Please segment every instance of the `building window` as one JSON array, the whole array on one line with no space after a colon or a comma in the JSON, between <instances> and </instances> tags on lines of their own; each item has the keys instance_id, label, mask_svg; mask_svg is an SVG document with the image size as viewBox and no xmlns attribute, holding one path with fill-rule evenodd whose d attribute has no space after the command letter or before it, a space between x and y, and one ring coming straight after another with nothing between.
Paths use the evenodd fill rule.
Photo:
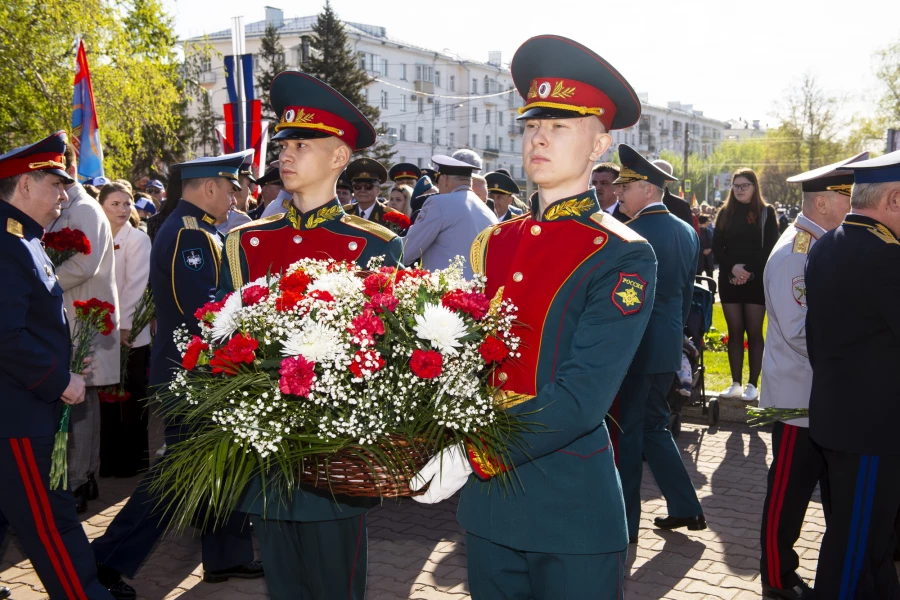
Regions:
<instances>
[{"instance_id":1,"label":"building window","mask_svg":"<svg viewBox=\"0 0 900 600\"><path fill-rule=\"evenodd\" d=\"M424 142L424 128L420 126L420 127L417 128L417 142L422 143Z\"/></svg>"},{"instance_id":2,"label":"building window","mask_svg":"<svg viewBox=\"0 0 900 600\"><path fill-rule=\"evenodd\" d=\"M423 166L423 158L421 157L417 157L416 161L419 168L422 168Z\"/></svg>"},{"instance_id":3,"label":"building window","mask_svg":"<svg viewBox=\"0 0 900 600\"><path fill-rule=\"evenodd\" d=\"M498 148L499 152L503 152L504 148L504 140L502 137L498 137Z\"/></svg>"},{"instance_id":4,"label":"building window","mask_svg":"<svg viewBox=\"0 0 900 600\"><path fill-rule=\"evenodd\" d=\"M457 106L455 105L450 108L450 121L455 121L456 119L456 110Z\"/></svg>"},{"instance_id":5,"label":"building window","mask_svg":"<svg viewBox=\"0 0 900 600\"><path fill-rule=\"evenodd\" d=\"M472 134L472 148L477 148L477 134Z\"/></svg>"},{"instance_id":6,"label":"building window","mask_svg":"<svg viewBox=\"0 0 900 600\"><path fill-rule=\"evenodd\" d=\"M435 71L434 74L434 86L438 88L441 86L441 72L439 71Z\"/></svg>"},{"instance_id":7,"label":"building window","mask_svg":"<svg viewBox=\"0 0 900 600\"><path fill-rule=\"evenodd\" d=\"M387 91L382 90L381 93L381 108L383 109L387 109L388 107L388 95Z\"/></svg>"},{"instance_id":8,"label":"building window","mask_svg":"<svg viewBox=\"0 0 900 600\"><path fill-rule=\"evenodd\" d=\"M485 112L486 124L490 124L491 122L491 110L486 108Z\"/></svg>"},{"instance_id":9,"label":"building window","mask_svg":"<svg viewBox=\"0 0 900 600\"><path fill-rule=\"evenodd\" d=\"M473 122L478 122L478 109L476 108L472 108L472 118Z\"/></svg>"},{"instance_id":10,"label":"building window","mask_svg":"<svg viewBox=\"0 0 900 600\"><path fill-rule=\"evenodd\" d=\"M498 115L499 125L502 126L504 125L504 114L502 111L498 110Z\"/></svg>"},{"instance_id":11,"label":"building window","mask_svg":"<svg viewBox=\"0 0 900 600\"><path fill-rule=\"evenodd\" d=\"M200 67L201 72L210 72L212 68L211 65L211 59L212 58L208 57L201 58Z\"/></svg>"},{"instance_id":12,"label":"building window","mask_svg":"<svg viewBox=\"0 0 900 600\"><path fill-rule=\"evenodd\" d=\"M397 129L392 127L388 127L387 130L388 143L395 144L398 139L398 133Z\"/></svg>"},{"instance_id":13,"label":"building window","mask_svg":"<svg viewBox=\"0 0 900 600\"><path fill-rule=\"evenodd\" d=\"M475 78L472 79L470 94L477 94L478 92L478 80Z\"/></svg>"},{"instance_id":14,"label":"building window","mask_svg":"<svg viewBox=\"0 0 900 600\"><path fill-rule=\"evenodd\" d=\"M406 141L407 138L406 133L406 125L401 123L400 127L399 140L402 141Z\"/></svg>"},{"instance_id":15,"label":"building window","mask_svg":"<svg viewBox=\"0 0 900 600\"><path fill-rule=\"evenodd\" d=\"M257 54L253 54L252 57L252 67L254 72L259 72L260 62L259 55Z\"/></svg>"},{"instance_id":16,"label":"building window","mask_svg":"<svg viewBox=\"0 0 900 600\"><path fill-rule=\"evenodd\" d=\"M451 146L451 147L455 145L455 133L451 132L450 134L449 132L448 145Z\"/></svg>"},{"instance_id":17,"label":"building window","mask_svg":"<svg viewBox=\"0 0 900 600\"><path fill-rule=\"evenodd\" d=\"M456 76L453 75L449 76L449 90L451 91L455 91L455 77Z\"/></svg>"},{"instance_id":18,"label":"building window","mask_svg":"<svg viewBox=\"0 0 900 600\"><path fill-rule=\"evenodd\" d=\"M386 77L388 76L388 63L387 59L382 59L381 64L381 74Z\"/></svg>"},{"instance_id":19,"label":"building window","mask_svg":"<svg viewBox=\"0 0 900 600\"><path fill-rule=\"evenodd\" d=\"M491 144L491 137L490 135L486 135L485 140L485 149L490 148Z\"/></svg>"},{"instance_id":20,"label":"building window","mask_svg":"<svg viewBox=\"0 0 900 600\"><path fill-rule=\"evenodd\" d=\"M407 80L407 65L405 64L400 64L400 79L403 80Z\"/></svg>"},{"instance_id":21,"label":"building window","mask_svg":"<svg viewBox=\"0 0 900 600\"><path fill-rule=\"evenodd\" d=\"M433 141L434 144L440 144L440 139L441 133L440 129L436 129L434 132Z\"/></svg>"},{"instance_id":22,"label":"building window","mask_svg":"<svg viewBox=\"0 0 900 600\"><path fill-rule=\"evenodd\" d=\"M419 96L418 101L418 113L420 114L424 114L424 98Z\"/></svg>"},{"instance_id":23,"label":"building window","mask_svg":"<svg viewBox=\"0 0 900 600\"><path fill-rule=\"evenodd\" d=\"M433 82L433 67L428 65L416 64L416 80L422 81Z\"/></svg>"},{"instance_id":24,"label":"building window","mask_svg":"<svg viewBox=\"0 0 900 600\"><path fill-rule=\"evenodd\" d=\"M435 116L440 116L441 112L441 101L439 100L435 100L434 103L434 112Z\"/></svg>"},{"instance_id":25,"label":"building window","mask_svg":"<svg viewBox=\"0 0 900 600\"><path fill-rule=\"evenodd\" d=\"M401 97L400 108L401 112L406 112L407 108L407 98L405 94L402 94Z\"/></svg>"}]
</instances>

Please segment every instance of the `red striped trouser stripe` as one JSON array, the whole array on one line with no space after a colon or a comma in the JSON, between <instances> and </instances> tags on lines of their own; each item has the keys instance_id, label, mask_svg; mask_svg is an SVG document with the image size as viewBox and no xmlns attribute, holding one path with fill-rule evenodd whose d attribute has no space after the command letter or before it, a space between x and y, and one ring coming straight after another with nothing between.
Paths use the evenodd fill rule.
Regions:
<instances>
[{"instance_id":1,"label":"red striped trouser stripe","mask_svg":"<svg viewBox=\"0 0 900 600\"><path fill-rule=\"evenodd\" d=\"M769 578L769 584L777 589L782 587L780 576L780 557L777 540L777 535L781 512L788 483L797 432L797 427L785 424L783 428L783 433L778 455L775 479L772 495L768 508L767 521L767 550Z\"/></svg>"},{"instance_id":2,"label":"red striped trouser stripe","mask_svg":"<svg viewBox=\"0 0 900 600\"><path fill-rule=\"evenodd\" d=\"M26 492L38 535L59 580L69 600L88 600L57 529L50 507L49 501L40 476L29 438L12 438L10 443Z\"/></svg>"}]
</instances>

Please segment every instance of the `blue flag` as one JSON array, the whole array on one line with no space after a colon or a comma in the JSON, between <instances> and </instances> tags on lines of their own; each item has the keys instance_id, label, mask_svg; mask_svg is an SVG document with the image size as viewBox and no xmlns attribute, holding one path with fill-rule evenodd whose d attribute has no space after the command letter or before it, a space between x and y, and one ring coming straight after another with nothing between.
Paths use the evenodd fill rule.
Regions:
<instances>
[{"instance_id":1,"label":"blue flag","mask_svg":"<svg viewBox=\"0 0 900 600\"><path fill-rule=\"evenodd\" d=\"M89 69L83 40L79 40L74 85L72 124L72 134L71 139L76 150L78 169L78 180L82 183L88 182L94 178L103 176L103 155Z\"/></svg>"}]
</instances>

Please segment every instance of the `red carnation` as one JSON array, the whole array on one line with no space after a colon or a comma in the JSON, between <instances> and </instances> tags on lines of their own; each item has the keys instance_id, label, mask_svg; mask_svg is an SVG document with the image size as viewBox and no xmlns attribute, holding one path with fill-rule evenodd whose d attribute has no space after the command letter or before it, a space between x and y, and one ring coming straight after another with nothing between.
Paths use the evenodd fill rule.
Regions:
<instances>
[{"instance_id":1,"label":"red carnation","mask_svg":"<svg viewBox=\"0 0 900 600\"><path fill-rule=\"evenodd\" d=\"M187 347L184 355L182 359L182 364L183 368L189 371L193 370L196 366L201 353L209 349L209 345L203 342L202 338L195 335Z\"/></svg>"},{"instance_id":2,"label":"red carnation","mask_svg":"<svg viewBox=\"0 0 900 600\"><path fill-rule=\"evenodd\" d=\"M126 401L130 398L130 392L126 391L119 392L118 388L114 387L107 390L98 390L98 398L100 402L113 404L114 403L122 403Z\"/></svg>"},{"instance_id":3,"label":"red carnation","mask_svg":"<svg viewBox=\"0 0 900 600\"><path fill-rule=\"evenodd\" d=\"M470 314L476 320L481 320L487 313L490 307L490 302L485 294L474 292L466 292L462 290L454 290L444 295L442 299L442 305L447 308Z\"/></svg>"},{"instance_id":4,"label":"red carnation","mask_svg":"<svg viewBox=\"0 0 900 600\"><path fill-rule=\"evenodd\" d=\"M333 295L329 292L325 290L312 290L308 296L310 298L315 299L326 302L335 302Z\"/></svg>"},{"instance_id":5,"label":"red carnation","mask_svg":"<svg viewBox=\"0 0 900 600\"><path fill-rule=\"evenodd\" d=\"M390 223L395 225L401 229L408 229L411 225L410 219L404 213L397 211L399 212L393 212L385 213L383 220L384 223Z\"/></svg>"},{"instance_id":6,"label":"red carnation","mask_svg":"<svg viewBox=\"0 0 900 600\"><path fill-rule=\"evenodd\" d=\"M488 335L480 346L478 350L487 365L494 362L498 363L509 357L509 351L506 345L498 338Z\"/></svg>"},{"instance_id":7,"label":"red carnation","mask_svg":"<svg viewBox=\"0 0 900 600\"><path fill-rule=\"evenodd\" d=\"M361 350L356 352L349 366L350 371L358 378L364 377L364 371L370 374L378 371L384 367L385 361L377 351L369 350Z\"/></svg>"},{"instance_id":8,"label":"red carnation","mask_svg":"<svg viewBox=\"0 0 900 600\"><path fill-rule=\"evenodd\" d=\"M105 336L110 335L115 328L112 318L115 308L112 304L92 297L89 301L74 301L73 305L75 309L77 319L87 321L93 321L97 328L98 332Z\"/></svg>"},{"instance_id":9,"label":"red carnation","mask_svg":"<svg viewBox=\"0 0 900 600\"><path fill-rule=\"evenodd\" d=\"M368 308L380 313L386 311L393 312L399 304L399 299L391 294L385 293L377 293L372 296L371 301L364 305Z\"/></svg>"},{"instance_id":10,"label":"red carnation","mask_svg":"<svg viewBox=\"0 0 900 600\"><path fill-rule=\"evenodd\" d=\"M405 269L397 271L396 282L398 283L403 280L407 278L420 278L430 274L430 272L426 270L415 268Z\"/></svg>"},{"instance_id":11,"label":"red carnation","mask_svg":"<svg viewBox=\"0 0 900 600\"><path fill-rule=\"evenodd\" d=\"M441 354L436 351L418 349L414 351L410 360L410 367L413 373L418 377L424 379L432 379L440 376L442 372L443 358Z\"/></svg>"},{"instance_id":12,"label":"red carnation","mask_svg":"<svg viewBox=\"0 0 900 600\"><path fill-rule=\"evenodd\" d=\"M194 315L200 323L211 327L216 314L220 311L231 294L229 293L219 302L208 302L195 311Z\"/></svg>"},{"instance_id":13,"label":"red carnation","mask_svg":"<svg viewBox=\"0 0 900 600\"><path fill-rule=\"evenodd\" d=\"M81 230L73 230L69 228L64 228L56 232L49 232L44 235L42 241L46 247L61 253L67 252L80 253L87 255L91 254L92 248L89 240Z\"/></svg>"},{"instance_id":14,"label":"red carnation","mask_svg":"<svg viewBox=\"0 0 900 600\"><path fill-rule=\"evenodd\" d=\"M285 358L281 363L280 371L281 377L279 381L279 387L282 393L303 397L307 397L315 380L314 363L301 356Z\"/></svg>"},{"instance_id":15,"label":"red carnation","mask_svg":"<svg viewBox=\"0 0 900 600\"><path fill-rule=\"evenodd\" d=\"M374 315L371 310L365 310L363 313L353 318L351 327L347 329L353 337L357 344L366 339L370 344L374 342L374 335L383 335L385 331L384 325L380 318Z\"/></svg>"},{"instance_id":16,"label":"red carnation","mask_svg":"<svg viewBox=\"0 0 900 600\"><path fill-rule=\"evenodd\" d=\"M251 364L255 361L255 352L258 347L258 342L248 335L245 334L231 338L225 346L214 351L214 355L210 361L210 365L213 373L224 373L227 375L235 375L238 371L238 365L242 363Z\"/></svg>"},{"instance_id":17,"label":"red carnation","mask_svg":"<svg viewBox=\"0 0 900 600\"><path fill-rule=\"evenodd\" d=\"M367 296L371 297L376 294L385 293L392 294L392 278L389 274L378 272L380 273L374 273L365 278L363 282L364 288L364 292Z\"/></svg>"},{"instance_id":18,"label":"red carnation","mask_svg":"<svg viewBox=\"0 0 900 600\"><path fill-rule=\"evenodd\" d=\"M268 297L269 293L269 288L261 285L254 285L249 287L248 287L242 291L242 301L245 306L250 306L258 303Z\"/></svg>"},{"instance_id":19,"label":"red carnation","mask_svg":"<svg viewBox=\"0 0 900 600\"><path fill-rule=\"evenodd\" d=\"M304 294L311 280L309 276L302 270L298 270L282 278L279 282L279 288L285 292L291 291L297 294Z\"/></svg>"},{"instance_id":20,"label":"red carnation","mask_svg":"<svg viewBox=\"0 0 900 600\"><path fill-rule=\"evenodd\" d=\"M280 298L279 296L276 300L276 310L280 312L286 312L296 307L305 297L302 293L295 292L291 290L284 290Z\"/></svg>"}]
</instances>

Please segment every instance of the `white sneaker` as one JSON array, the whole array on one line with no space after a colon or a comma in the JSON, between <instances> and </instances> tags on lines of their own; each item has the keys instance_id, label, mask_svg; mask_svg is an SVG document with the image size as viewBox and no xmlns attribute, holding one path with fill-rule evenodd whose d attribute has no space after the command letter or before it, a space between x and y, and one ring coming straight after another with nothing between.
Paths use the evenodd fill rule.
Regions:
<instances>
[{"instance_id":1,"label":"white sneaker","mask_svg":"<svg viewBox=\"0 0 900 600\"><path fill-rule=\"evenodd\" d=\"M718 394L719 398L737 398L742 396L742 390L740 382L733 382L731 386L726 390Z\"/></svg>"},{"instance_id":2,"label":"white sneaker","mask_svg":"<svg viewBox=\"0 0 900 600\"><path fill-rule=\"evenodd\" d=\"M746 387L740 397L744 401L753 401L757 399L759 395L758 389L752 384L748 383Z\"/></svg>"}]
</instances>

